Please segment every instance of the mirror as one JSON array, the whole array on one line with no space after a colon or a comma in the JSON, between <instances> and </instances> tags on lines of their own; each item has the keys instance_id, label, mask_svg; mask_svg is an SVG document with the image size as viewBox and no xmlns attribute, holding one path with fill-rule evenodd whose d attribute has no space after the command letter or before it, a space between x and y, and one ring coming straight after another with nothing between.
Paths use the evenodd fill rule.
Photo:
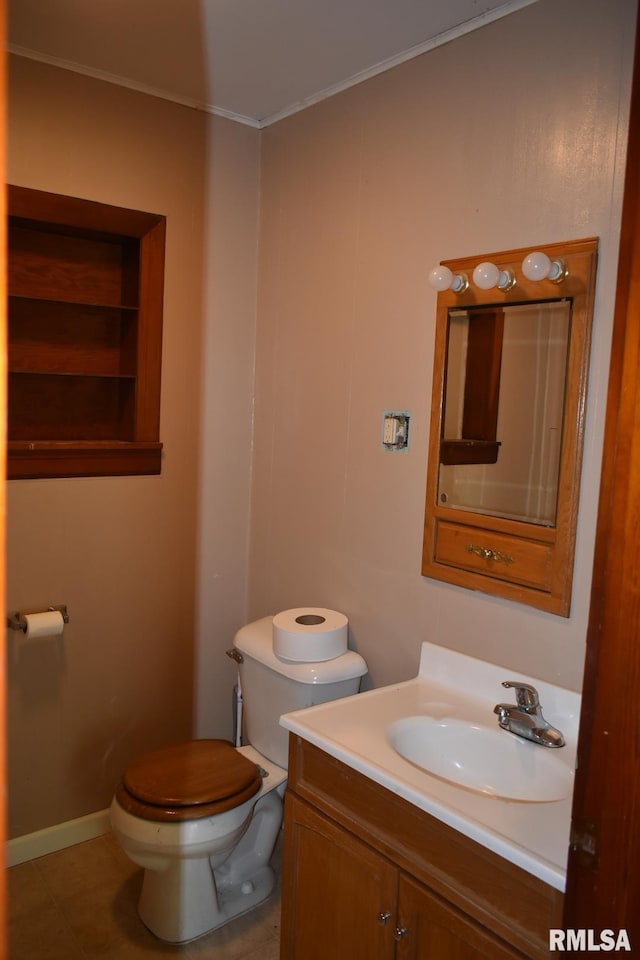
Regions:
<instances>
[{"instance_id":1,"label":"mirror","mask_svg":"<svg viewBox=\"0 0 640 960\"><path fill-rule=\"evenodd\" d=\"M446 386L437 501L455 509L466 509L495 516L548 525L555 524L571 310L570 299L489 307L450 308L448 315L445 380ZM494 363L487 362L487 343Z\"/></svg>"},{"instance_id":2,"label":"mirror","mask_svg":"<svg viewBox=\"0 0 640 960\"><path fill-rule=\"evenodd\" d=\"M551 275L531 278L522 271L527 249L444 263L446 288L438 293L434 376L422 568L423 575L533 605L560 615L569 616L584 423L584 413L595 278L597 242L593 239L540 247ZM488 282L481 268L493 267Z\"/></svg>"}]
</instances>

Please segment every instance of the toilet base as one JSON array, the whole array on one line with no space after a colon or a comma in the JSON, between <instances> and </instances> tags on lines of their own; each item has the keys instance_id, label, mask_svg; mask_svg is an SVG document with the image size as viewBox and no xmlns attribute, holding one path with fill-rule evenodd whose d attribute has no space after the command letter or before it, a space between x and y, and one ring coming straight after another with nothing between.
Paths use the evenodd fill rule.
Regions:
<instances>
[{"instance_id":1,"label":"toilet base","mask_svg":"<svg viewBox=\"0 0 640 960\"><path fill-rule=\"evenodd\" d=\"M145 925L157 938L170 943L187 943L212 932L237 917L248 912L268 898L274 887L276 879L273 869L269 865L261 867L250 879L229 885L217 892L209 860L181 861L172 868L177 875L174 879L150 870L145 871L143 886L138 906L138 914ZM190 875L185 878L185 871Z\"/></svg>"}]
</instances>

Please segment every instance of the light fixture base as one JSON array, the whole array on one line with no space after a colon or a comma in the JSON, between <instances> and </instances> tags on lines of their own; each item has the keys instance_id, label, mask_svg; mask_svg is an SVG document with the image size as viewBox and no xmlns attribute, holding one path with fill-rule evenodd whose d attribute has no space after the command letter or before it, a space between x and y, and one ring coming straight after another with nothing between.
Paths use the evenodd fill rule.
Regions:
<instances>
[{"instance_id":1,"label":"light fixture base","mask_svg":"<svg viewBox=\"0 0 640 960\"><path fill-rule=\"evenodd\" d=\"M566 262L561 258L552 259L552 264L548 279L553 283L558 284L564 281L568 274L568 268Z\"/></svg>"},{"instance_id":2,"label":"light fixture base","mask_svg":"<svg viewBox=\"0 0 640 960\"><path fill-rule=\"evenodd\" d=\"M469 280L467 274L463 272L454 275L453 281L450 288L457 294L463 294L469 287Z\"/></svg>"},{"instance_id":3,"label":"light fixture base","mask_svg":"<svg viewBox=\"0 0 640 960\"><path fill-rule=\"evenodd\" d=\"M501 291L506 292L512 289L516 283L516 276L513 270L506 268L508 269L501 270L499 279L497 286Z\"/></svg>"}]
</instances>

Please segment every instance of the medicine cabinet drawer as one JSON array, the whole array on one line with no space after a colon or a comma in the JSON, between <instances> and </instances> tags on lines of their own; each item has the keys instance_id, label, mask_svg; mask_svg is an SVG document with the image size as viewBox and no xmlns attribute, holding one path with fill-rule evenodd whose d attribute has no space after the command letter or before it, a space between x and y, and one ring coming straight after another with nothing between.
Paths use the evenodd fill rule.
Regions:
<instances>
[{"instance_id":1,"label":"medicine cabinet drawer","mask_svg":"<svg viewBox=\"0 0 640 960\"><path fill-rule=\"evenodd\" d=\"M551 587L551 549L550 544L527 541L480 528L440 521L437 527L435 558L438 563L450 564L456 567L545 591L549 591Z\"/></svg>"}]
</instances>

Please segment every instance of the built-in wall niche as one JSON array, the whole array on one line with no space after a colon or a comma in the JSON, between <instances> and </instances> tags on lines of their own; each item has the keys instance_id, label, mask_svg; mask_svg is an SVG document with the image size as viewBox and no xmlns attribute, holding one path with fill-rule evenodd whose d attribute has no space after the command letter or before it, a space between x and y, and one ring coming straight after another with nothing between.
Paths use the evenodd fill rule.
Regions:
<instances>
[{"instance_id":1,"label":"built-in wall niche","mask_svg":"<svg viewBox=\"0 0 640 960\"><path fill-rule=\"evenodd\" d=\"M164 216L9 185L8 192L8 479L149 474L160 474L162 450L159 434L165 231Z\"/></svg>"}]
</instances>

